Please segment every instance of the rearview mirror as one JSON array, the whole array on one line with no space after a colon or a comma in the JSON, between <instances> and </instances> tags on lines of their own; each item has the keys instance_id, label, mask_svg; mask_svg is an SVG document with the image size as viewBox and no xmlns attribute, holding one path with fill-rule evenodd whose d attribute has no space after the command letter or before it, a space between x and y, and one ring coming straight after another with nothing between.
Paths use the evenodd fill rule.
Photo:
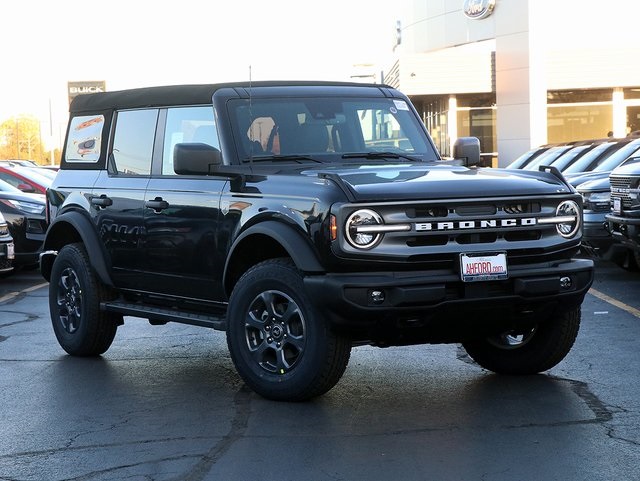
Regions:
<instances>
[{"instance_id":1,"label":"rearview mirror","mask_svg":"<svg viewBox=\"0 0 640 481\"><path fill-rule=\"evenodd\" d=\"M453 146L453 158L462 160L462 165L469 167L476 166L480 163L480 143L478 138L474 137L460 137L455 142Z\"/></svg>"},{"instance_id":2,"label":"rearview mirror","mask_svg":"<svg viewBox=\"0 0 640 481\"><path fill-rule=\"evenodd\" d=\"M184 175L206 175L210 173L213 167L222 164L222 159L220 150L208 144L200 143L179 143L174 146L174 170L177 174Z\"/></svg>"}]
</instances>

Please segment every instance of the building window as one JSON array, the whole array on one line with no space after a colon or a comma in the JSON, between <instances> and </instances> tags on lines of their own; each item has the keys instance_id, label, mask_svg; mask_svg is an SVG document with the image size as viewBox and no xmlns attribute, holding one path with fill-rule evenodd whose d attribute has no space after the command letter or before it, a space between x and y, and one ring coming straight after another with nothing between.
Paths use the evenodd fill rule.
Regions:
<instances>
[{"instance_id":1,"label":"building window","mask_svg":"<svg viewBox=\"0 0 640 481\"><path fill-rule=\"evenodd\" d=\"M579 140L605 138L612 131L613 119L613 106L611 102L604 102L600 103L572 104L548 105L547 114L548 143L556 143Z\"/></svg>"},{"instance_id":2,"label":"building window","mask_svg":"<svg viewBox=\"0 0 640 481\"><path fill-rule=\"evenodd\" d=\"M461 137L471 136L476 137L480 140L481 153L491 157L495 154L497 142L495 126L496 124L496 112L495 108L472 108L470 109L459 109L457 113L457 122L458 136Z\"/></svg>"},{"instance_id":3,"label":"building window","mask_svg":"<svg viewBox=\"0 0 640 481\"><path fill-rule=\"evenodd\" d=\"M448 97L437 98L423 104L423 120L440 154L445 156L449 154L448 121Z\"/></svg>"}]
</instances>

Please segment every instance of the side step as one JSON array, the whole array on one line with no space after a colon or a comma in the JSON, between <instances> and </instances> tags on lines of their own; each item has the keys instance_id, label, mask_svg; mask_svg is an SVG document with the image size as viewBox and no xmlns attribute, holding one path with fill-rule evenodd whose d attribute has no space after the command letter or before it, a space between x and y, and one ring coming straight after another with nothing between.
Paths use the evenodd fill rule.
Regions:
<instances>
[{"instance_id":1,"label":"side step","mask_svg":"<svg viewBox=\"0 0 640 481\"><path fill-rule=\"evenodd\" d=\"M216 315L209 315L187 311L181 311L172 309L114 300L101 303L101 309L107 311L120 313L124 315L149 319L149 321L171 322L175 322L211 328L222 331L226 330L226 320L224 314Z\"/></svg>"}]
</instances>

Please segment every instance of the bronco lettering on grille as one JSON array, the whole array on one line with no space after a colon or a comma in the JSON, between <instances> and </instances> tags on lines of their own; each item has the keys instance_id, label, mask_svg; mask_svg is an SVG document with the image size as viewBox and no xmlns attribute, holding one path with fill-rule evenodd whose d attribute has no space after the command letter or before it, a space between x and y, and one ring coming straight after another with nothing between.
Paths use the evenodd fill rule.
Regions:
<instances>
[{"instance_id":1,"label":"bronco lettering on grille","mask_svg":"<svg viewBox=\"0 0 640 481\"><path fill-rule=\"evenodd\" d=\"M537 225L537 218L520 218L518 219L501 219L479 220L453 221L417 223L414 224L416 231L438 231L453 230L480 229L504 227L512 227L533 226Z\"/></svg>"}]
</instances>

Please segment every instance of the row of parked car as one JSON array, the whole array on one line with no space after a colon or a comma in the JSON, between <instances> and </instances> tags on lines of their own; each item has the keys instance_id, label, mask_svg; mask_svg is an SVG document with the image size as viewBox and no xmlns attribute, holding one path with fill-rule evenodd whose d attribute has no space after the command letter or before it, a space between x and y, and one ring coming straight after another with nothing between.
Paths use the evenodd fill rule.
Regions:
<instances>
[{"instance_id":1,"label":"row of parked car","mask_svg":"<svg viewBox=\"0 0 640 481\"><path fill-rule=\"evenodd\" d=\"M38 258L46 229L45 204L45 193L56 174L55 169L38 166L34 162L23 160L0 160L0 276L4 276L13 272L17 269L29 269L38 267Z\"/></svg>"},{"instance_id":2,"label":"row of parked car","mask_svg":"<svg viewBox=\"0 0 640 481\"><path fill-rule=\"evenodd\" d=\"M624 138L605 138L540 146L525 153L508 165L509 169L539 170L542 166L558 169L584 198L584 229L583 248L586 253L612 260L625 269L634 270L640 268L640 137L632 136ZM56 170L40 166L30 161L22 160L1 160L0 165L0 275L5 275L16 269L37 267L39 253L46 229L45 204L45 193L56 174Z\"/></svg>"},{"instance_id":3,"label":"row of parked car","mask_svg":"<svg viewBox=\"0 0 640 481\"><path fill-rule=\"evenodd\" d=\"M629 178L635 175L640 179L640 137L632 136L624 138L610 138L587 140L562 144L546 145L530 150L512 162L506 167L529 170L537 170L544 166L558 169L566 179L582 195L584 202L584 227L583 250L588 254L612 260L625 269L636 270L640 267L640 244L633 240L634 232L628 226L628 221L615 221L615 215L619 217L623 209L627 209L627 218L631 213L630 208L640 209L640 205L636 205L630 201L630 183ZM614 178L614 182L613 197L611 186Z\"/></svg>"}]
</instances>

